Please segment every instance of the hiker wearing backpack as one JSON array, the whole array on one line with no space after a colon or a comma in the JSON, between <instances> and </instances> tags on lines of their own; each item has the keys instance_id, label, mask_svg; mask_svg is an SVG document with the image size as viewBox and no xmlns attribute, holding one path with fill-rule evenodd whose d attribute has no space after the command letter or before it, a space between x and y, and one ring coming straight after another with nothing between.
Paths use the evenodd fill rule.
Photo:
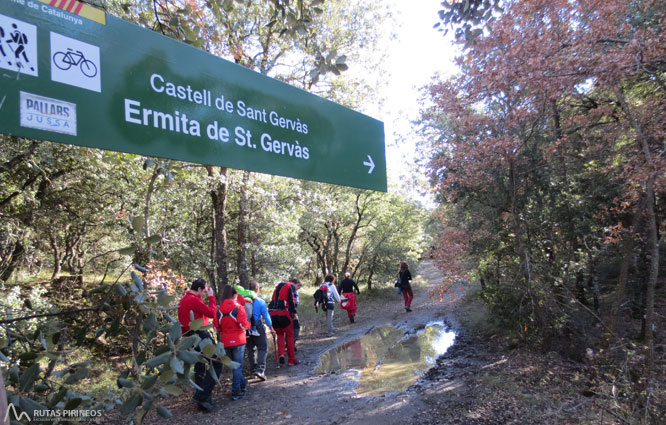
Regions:
<instances>
[{"instance_id":1,"label":"hiker wearing backpack","mask_svg":"<svg viewBox=\"0 0 666 425\"><path fill-rule=\"evenodd\" d=\"M216 315L217 307L213 291L207 284L204 279L198 278L193 281L190 288L186 293L179 303L178 310L178 317L181 327L183 336L198 335L201 340L209 339L214 343L213 338L207 330L201 329L195 331L190 328L189 324L194 320L203 319L203 327L209 323L209 319L213 322ZM215 379L207 369L206 363L200 361L194 364L195 377L194 382L200 389L196 389L193 399L197 404L201 410L210 411L214 409L211 396L215 383ZM223 365L217 361L213 361L213 367L217 376L219 376ZM208 295L208 307L203 301L201 296Z\"/></svg>"},{"instance_id":2,"label":"hiker wearing backpack","mask_svg":"<svg viewBox=\"0 0 666 425\"><path fill-rule=\"evenodd\" d=\"M254 373L256 377L263 381L267 380L265 374L268 345L264 324L269 327L271 334L275 337L276 333L272 326L272 321L268 311L267 306L264 300L256 295L253 302L253 307L254 325L256 329L256 334L250 333L247 340L246 349L250 368ZM258 295L260 286L256 281L249 282L249 289Z\"/></svg>"},{"instance_id":3,"label":"hiker wearing backpack","mask_svg":"<svg viewBox=\"0 0 666 425\"><path fill-rule=\"evenodd\" d=\"M328 329L328 336L332 336L335 335L335 329L333 323L334 309L335 303L340 303L341 299L335 284L336 277L330 274L326 276L324 283L320 287L320 288L324 294L324 303L321 305L326 312Z\"/></svg>"},{"instance_id":4,"label":"hiker wearing backpack","mask_svg":"<svg viewBox=\"0 0 666 425\"><path fill-rule=\"evenodd\" d=\"M405 262L401 262L398 274L398 280L396 283L397 287L401 290L404 300L404 303L406 312L410 312L412 311L410 307L414 296L413 293L410 282L411 282L412 278L411 274L408 268L408 264Z\"/></svg>"},{"instance_id":5,"label":"hiker wearing backpack","mask_svg":"<svg viewBox=\"0 0 666 425\"><path fill-rule=\"evenodd\" d=\"M294 292L294 304L296 310L300 302L299 291L301 289L302 285L299 279L293 278L288 281L293 284ZM297 351L296 342L298 341L300 332L300 323L298 313L295 313L293 317L294 337L294 349L296 353Z\"/></svg>"},{"instance_id":6,"label":"hiker wearing backpack","mask_svg":"<svg viewBox=\"0 0 666 425\"><path fill-rule=\"evenodd\" d=\"M29 61L25 51L25 47L28 43L28 39L26 34L20 31L16 23L12 23L12 27L15 31L12 31L9 38L6 42L9 46L9 43L15 43L17 47L13 48L17 66L20 64L20 56L22 56L27 64Z\"/></svg>"},{"instance_id":7,"label":"hiker wearing backpack","mask_svg":"<svg viewBox=\"0 0 666 425\"><path fill-rule=\"evenodd\" d=\"M356 298L356 294L361 294L357 284L351 279L351 275L350 271L345 273L345 278L340 285L340 289L342 301L340 305L341 308L346 310L347 312L350 323L354 323L357 309Z\"/></svg>"},{"instance_id":8,"label":"hiker wearing backpack","mask_svg":"<svg viewBox=\"0 0 666 425\"><path fill-rule=\"evenodd\" d=\"M293 366L301 363L295 358L294 327L293 321L296 316L295 290L295 285L291 282L281 282L276 287L274 291L268 307L272 322L277 335L277 344L279 356L279 364L285 364L285 343L288 357L288 365Z\"/></svg>"},{"instance_id":9,"label":"hiker wearing backpack","mask_svg":"<svg viewBox=\"0 0 666 425\"><path fill-rule=\"evenodd\" d=\"M246 330L250 328L250 324L247 318L245 308L236 301L237 292L232 285L226 285L222 292L222 300L216 317L217 329L221 333L220 341L224 346L226 354L234 361L241 365L232 371L232 400L238 400L245 396L247 388L247 381L242 374L246 340Z\"/></svg>"}]
</instances>

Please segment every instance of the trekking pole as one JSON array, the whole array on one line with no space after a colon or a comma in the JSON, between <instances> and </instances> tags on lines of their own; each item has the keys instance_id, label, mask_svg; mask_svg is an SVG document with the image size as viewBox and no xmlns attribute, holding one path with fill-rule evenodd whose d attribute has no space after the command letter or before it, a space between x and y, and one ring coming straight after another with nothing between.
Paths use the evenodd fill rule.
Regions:
<instances>
[{"instance_id":1,"label":"trekking pole","mask_svg":"<svg viewBox=\"0 0 666 425\"><path fill-rule=\"evenodd\" d=\"M274 350L276 361L276 367L280 369L280 365L278 355L278 350L276 340L276 335L272 333L272 337L274 345Z\"/></svg>"}]
</instances>

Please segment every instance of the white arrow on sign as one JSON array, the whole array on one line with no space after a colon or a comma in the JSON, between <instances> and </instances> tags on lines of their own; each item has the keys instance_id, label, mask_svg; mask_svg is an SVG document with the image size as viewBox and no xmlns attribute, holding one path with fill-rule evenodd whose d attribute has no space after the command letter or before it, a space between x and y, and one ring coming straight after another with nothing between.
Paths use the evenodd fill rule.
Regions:
<instances>
[{"instance_id":1,"label":"white arrow on sign","mask_svg":"<svg viewBox=\"0 0 666 425\"><path fill-rule=\"evenodd\" d=\"M370 155L367 155L368 161L364 161L363 164L364 165L369 167L368 174L371 174L374 169L375 165Z\"/></svg>"}]
</instances>

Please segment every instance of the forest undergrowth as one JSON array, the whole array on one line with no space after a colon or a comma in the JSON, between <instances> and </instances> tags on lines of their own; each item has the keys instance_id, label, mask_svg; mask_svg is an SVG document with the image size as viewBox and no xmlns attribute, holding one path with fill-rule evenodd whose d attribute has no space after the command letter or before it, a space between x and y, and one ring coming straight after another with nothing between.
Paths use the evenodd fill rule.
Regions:
<instances>
[{"instance_id":1,"label":"forest undergrowth","mask_svg":"<svg viewBox=\"0 0 666 425\"><path fill-rule=\"evenodd\" d=\"M644 367L641 347L631 341L630 337L641 331L629 319L617 331L625 335L613 344L590 345L583 360L567 357L565 348L559 352L523 344L510 330L499 328L493 321L480 297L480 289L471 290L455 307L454 315L461 325L455 345L437 362L437 366L428 372L426 377L433 387L424 392L424 398L432 409L429 423L502 424L639 424L654 425L666 423L666 376L663 372L666 361L663 343L658 346L657 371L646 394L642 372ZM661 282L658 311L664 311L665 287ZM661 327L665 318L660 315Z\"/></svg>"}]
</instances>

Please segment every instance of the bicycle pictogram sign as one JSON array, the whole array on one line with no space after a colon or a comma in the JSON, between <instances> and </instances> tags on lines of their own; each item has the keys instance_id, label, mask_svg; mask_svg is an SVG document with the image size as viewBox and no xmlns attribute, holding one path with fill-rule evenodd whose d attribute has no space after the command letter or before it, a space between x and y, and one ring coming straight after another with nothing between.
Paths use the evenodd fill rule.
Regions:
<instances>
[{"instance_id":1,"label":"bicycle pictogram sign","mask_svg":"<svg viewBox=\"0 0 666 425\"><path fill-rule=\"evenodd\" d=\"M79 50L75 50L68 47L66 52L60 51L56 52L53 56L53 62L55 66L64 71L69 70L70 68L78 66L81 72L87 77L92 78L97 75L97 67L94 62L86 58L83 52Z\"/></svg>"},{"instance_id":2,"label":"bicycle pictogram sign","mask_svg":"<svg viewBox=\"0 0 666 425\"><path fill-rule=\"evenodd\" d=\"M50 34L50 43L51 79L54 81L90 90L98 92L101 92L101 84L102 64L99 47L52 31Z\"/></svg>"}]
</instances>

